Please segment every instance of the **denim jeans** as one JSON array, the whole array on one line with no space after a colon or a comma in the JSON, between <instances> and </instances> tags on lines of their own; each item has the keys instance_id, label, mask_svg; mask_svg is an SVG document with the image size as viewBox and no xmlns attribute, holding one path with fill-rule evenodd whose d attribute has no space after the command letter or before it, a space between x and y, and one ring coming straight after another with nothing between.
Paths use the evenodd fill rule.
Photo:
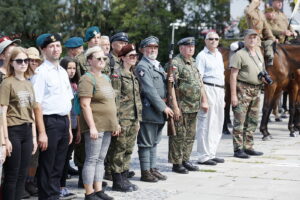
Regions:
<instances>
[{"instance_id":1,"label":"denim jeans","mask_svg":"<svg viewBox=\"0 0 300 200\"><path fill-rule=\"evenodd\" d=\"M84 134L85 140L85 152L86 156L84 164L82 173L83 183L88 185L92 185L95 182L102 182L103 178L104 170L104 160L106 156L111 139L111 132L102 132L98 133L99 135L97 139L92 139L90 138L90 134L91 133L87 132Z\"/></svg>"},{"instance_id":2,"label":"denim jeans","mask_svg":"<svg viewBox=\"0 0 300 200\"><path fill-rule=\"evenodd\" d=\"M27 173L31 155L33 148L32 132L32 128L31 123L26 123L21 125L13 126L8 127L8 136L10 141L12 145L12 149L11 156L7 158L4 164L4 169L5 177L4 175L3 195L3 199L8 200L20 200L22 196L24 189L25 184L25 180Z\"/></svg>"}]
</instances>

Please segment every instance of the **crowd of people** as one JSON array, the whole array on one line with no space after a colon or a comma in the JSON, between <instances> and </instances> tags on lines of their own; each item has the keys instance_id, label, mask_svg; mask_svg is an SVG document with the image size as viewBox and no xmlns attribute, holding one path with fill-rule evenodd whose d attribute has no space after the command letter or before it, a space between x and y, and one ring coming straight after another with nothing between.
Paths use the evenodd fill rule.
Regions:
<instances>
[{"instance_id":1,"label":"crowd of people","mask_svg":"<svg viewBox=\"0 0 300 200\"><path fill-rule=\"evenodd\" d=\"M204 49L194 58L196 40L192 37L183 38L176 43L180 53L171 60L175 76L167 78L165 69L157 59L159 47L159 39L153 35L142 40L138 46L129 42L128 33L120 32L110 37L102 35L99 27L93 26L86 29L84 40L80 37L72 37L63 42L60 35L56 33L47 33L39 35L36 39L36 47L23 48L19 39L13 40L6 36L0 38L0 92L1 116L0 130L1 160L0 177L3 163L2 200L18 200L30 195L38 196L42 200L73 199L77 196L68 190L66 183L69 174L78 176L78 187L85 189L85 200L114 199L105 192L107 184L102 178L112 180L112 191L129 192L139 190L138 186L128 179L135 175L130 169L131 154L137 142L141 174L140 180L153 183L167 180L167 176L161 173L157 166L157 150L167 118L174 118L176 134L169 136L169 147L168 158L174 173L186 174L192 171L199 171L199 167L190 161L190 155L197 135L197 152L198 164L213 165L226 161L216 156L217 148L221 138L224 119L224 87L225 83L223 58L218 49L220 38L216 32L211 32L206 35ZM233 55L230 62L231 72L230 78L231 92L231 101L234 113L233 140L234 157L247 158L264 154L253 149L254 134L258 121L260 91L266 80L260 73L266 70L265 65L272 66L272 52L268 45L284 36L290 36L294 31L277 32L274 36L259 8L260 0L252 0L245 11L249 26L244 35L244 47ZM266 64L259 48L261 41L265 41L267 57ZM69 166L72 155L78 171ZM171 95L167 91L167 81L173 84ZM167 98L172 95L172 108L167 105ZM62 46L66 47L66 56L62 58ZM283 4L281 0L274 0L274 5ZM268 8L267 13L276 11ZM87 42L87 49L82 48Z\"/></svg>"}]
</instances>

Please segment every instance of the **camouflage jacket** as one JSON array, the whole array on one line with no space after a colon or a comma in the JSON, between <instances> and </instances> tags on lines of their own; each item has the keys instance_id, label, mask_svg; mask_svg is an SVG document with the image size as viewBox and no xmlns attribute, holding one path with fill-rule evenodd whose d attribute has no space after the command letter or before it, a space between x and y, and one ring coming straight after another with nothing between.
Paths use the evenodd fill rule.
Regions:
<instances>
[{"instance_id":1,"label":"camouflage jacket","mask_svg":"<svg viewBox=\"0 0 300 200\"><path fill-rule=\"evenodd\" d=\"M79 77L80 77L86 73L84 72L87 72L90 68L90 66L88 64L85 56L84 53L82 53L78 55L75 58L75 59L77 63L77 70Z\"/></svg>"},{"instance_id":2,"label":"camouflage jacket","mask_svg":"<svg viewBox=\"0 0 300 200\"><path fill-rule=\"evenodd\" d=\"M136 77L133 73L129 73L124 70L123 66L120 67L115 69L114 70L111 76L112 85L115 91L116 97L116 102L118 114L119 121L126 119L127 120L136 120L141 121L142 119L142 106L140 96L139 85L138 81Z\"/></svg>"},{"instance_id":3,"label":"camouflage jacket","mask_svg":"<svg viewBox=\"0 0 300 200\"><path fill-rule=\"evenodd\" d=\"M271 30L266 21L266 19L264 15L257 7L258 6L253 0L251 4L246 7L245 12L248 28L256 30L262 40L275 40L275 38L273 35Z\"/></svg>"},{"instance_id":4,"label":"camouflage jacket","mask_svg":"<svg viewBox=\"0 0 300 200\"><path fill-rule=\"evenodd\" d=\"M191 57L191 60L187 60L180 54L173 58L172 63L176 68L174 72L175 76L176 83L175 86L176 96L177 102L179 107L183 113L191 113L198 112L200 108L201 96L201 90L202 84L200 75L199 71L196 66L195 59Z\"/></svg>"}]
</instances>

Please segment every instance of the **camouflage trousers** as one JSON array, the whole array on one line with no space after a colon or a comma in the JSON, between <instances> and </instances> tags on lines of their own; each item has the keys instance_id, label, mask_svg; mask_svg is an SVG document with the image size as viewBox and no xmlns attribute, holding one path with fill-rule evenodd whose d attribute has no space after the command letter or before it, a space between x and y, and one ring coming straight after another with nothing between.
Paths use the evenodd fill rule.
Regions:
<instances>
[{"instance_id":1,"label":"camouflage trousers","mask_svg":"<svg viewBox=\"0 0 300 200\"><path fill-rule=\"evenodd\" d=\"M195 113L182 113L182 117L179 121L175 121L176 135L174 136L169 136L169 151L168 158L170 163L177 164L182 164L183 161L189 161L193 146L195 138L196 130L196 120L197 112Z\"/></svg>"},{"instance_id":2,"label":"camouflage trousers","mask_svg":"<svg viewBox=\"0 0 300 200\"><path fill-rule=\"evenodd\" d=\"M233 133L233 141L234 151L241 149L253 149L254 142L254 138L253 136L258 124L259 107L260 99L260 91L261 87L243 83L238 81L237 84L237 91L238 105L235 107L233 107L234 118Z\"/></svg>"},{"instance_id":3,"label":"camouflage trousers","mask_svg":"<svg viewBox=\"0 0 300 200\"><path fill-rule=\"evenodd\" d=\"M117 173L121 173L127 170L129 170L131 157L136 141L136 139L139 127L139 123L138 121L128 120L122 120L120 123L121 129L122 127L122 132L120 136L112 137L111 143L107 154L108 165L110 165L106 167L108 168L113 172Z\"/></svg>"}]
</instances>

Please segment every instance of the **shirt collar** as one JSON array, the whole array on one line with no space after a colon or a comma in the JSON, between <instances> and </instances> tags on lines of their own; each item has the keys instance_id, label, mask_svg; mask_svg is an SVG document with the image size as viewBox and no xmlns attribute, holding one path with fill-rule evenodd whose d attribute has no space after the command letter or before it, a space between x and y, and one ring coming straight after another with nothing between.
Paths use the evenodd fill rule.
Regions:
<instances>
[{"instance_id":1,"label":"shirt collar","mask_svg":"<svg viewBox=\"0 0 300 200\"><path fill-rule=\"evenodd\" d=\"M154 66L158 71L159 69L160 62L156 60L152 60L148 58L145 56L144 56L146 60L148 60L153 66L154 64Z\"/></svg>"},{"instance_id":2,"label":"shirt collar","mask_svg":"<svg viewBox=\"0 0 300 200\"><path fill-rule=\"evenodd\" d=\"M54 63L49 62L51 61L45 60L44 62L46 66L46 67L48 70L49 71L53 69L56 70L60 70L61 68L61 66L56 67L56 66L52 64Z\"/></svg>"},{"instance_id":3,"label":"shirt collar","mask_svg":"<svg viewBox=\"0 0 300 200\"><path fill-rule=\"evenodd\" d=\"M185 63L189 64L193 64L192 63L194 59L192 56L190 59L186 59L182 54L179 54L179 55Z\"/></svg>"},{"instance_id":4,"label":"shirt collar","mask_svg":"<svg viewBox=\"0 0 300 200\"><path fill-rule=\"evenodd\" d=\"M207 53L214 55L213 54L205 45L204 50L204 52ZM219 52L218 49L219 48L216 48L216 52L215 53L217 54Z\"/></svg>"}]
</instances>

